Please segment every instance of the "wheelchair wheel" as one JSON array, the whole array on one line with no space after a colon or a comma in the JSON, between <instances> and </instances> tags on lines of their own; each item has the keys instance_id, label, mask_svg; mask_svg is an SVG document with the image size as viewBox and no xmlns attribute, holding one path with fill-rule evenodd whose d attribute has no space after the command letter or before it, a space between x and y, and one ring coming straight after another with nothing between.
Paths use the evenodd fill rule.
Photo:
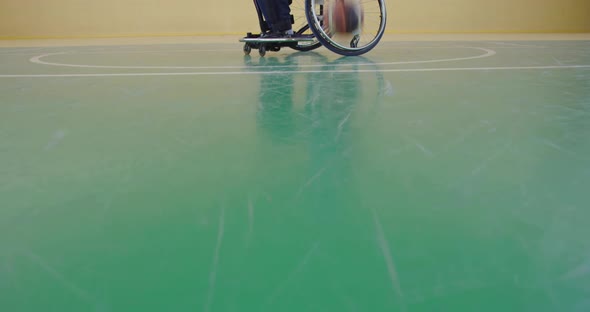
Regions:
<instances>
[{"instance_id":1,"label":"wheelchair wheel","mask_svg":"<svg viewBox=\"0 0 590 312\"><path fill-rule=\"evenodd\" d=\"M291 13L293 16L293 30L296 35L313 36L314 35L309 26L307 20L305 7L305 0L293 0L291 4ZM304 41L298 42L290 47L299 51L310 51L318 48L322 45L317 38L313 41Z\"/></svg>"},{"instance_id":2,"label":"wheelchair wheel","mask_svg":"<svg viewBox=\"0 0 590 312\"><path fill-rule=\"evenodd\" d=\"M252 47L251 49L251 46L247 43L245 43L243 49L245 55L250 55Z\"/></svg>"},{"instance_id":3,"label":"wheelchair wheel","mask_svg":"<svg viewBox=\"0 0 590 312\"><path fill-rule=\"evenodd\" d=\"M345 34L337 33L334 29L330 29L330 25L324 22L324 15L327 13L325 9L334 5L337 0L305 0L306 16L308 24L311 30L320 43L333 52L346 56L357 56L368 52L374 48L380 41L385 31L387 17L385 0L363 0L362 3L364 14L363 24L356 30L349 34Z\"/></svg>"},{"instance_id":4,"label":"wheelchair wheel","mask_svg":"<svg viewBox=\"0 0 590 312\"><path fill-rule=\"evenodd\" d=\"M266 55L267 49L265 45L263 43L262 45L260 45L259 50L259 54L262 58L263 57Z\"/></svg>"}]
</instances>

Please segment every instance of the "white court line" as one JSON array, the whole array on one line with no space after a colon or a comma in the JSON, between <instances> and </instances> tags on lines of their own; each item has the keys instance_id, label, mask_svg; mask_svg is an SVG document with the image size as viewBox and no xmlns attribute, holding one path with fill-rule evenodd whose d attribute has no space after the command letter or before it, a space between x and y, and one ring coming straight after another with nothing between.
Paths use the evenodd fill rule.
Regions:
<instances>
[{"instance_id":1,"label":"white court line","mask_svg":"<svg viewBox=\"0 0 590 312\"><path fill-rule=\"evenodd\" d=\"M87 68L116 69L252 69L253 66L175 66L120 66L98 65L74 64L68 64L42 61L41 59L46 57L55 55L72 54L76 52L58 52L54 53L48 53L33 57L29 61L32 63L44 65L64 67ZM486 58L495 55L496 51L484 48L474 47L459 47L459 48L480 50L480 51L486 52L477 56L454 58L417 61L389 62L377 63L361 63L331 64L331 66L372 66L395 65L417 64L436 63L442 62L461 61ZM278 68L293 68L316 67L325 67L327 64L305 64L297 65L292 65L257 66L257 67Z\"/></svg>"},{"instance_id":2,"label":"white court line","mask_svg":"<svg viewBox=\"0 0 590 312\"><path fill-rule=\"evenodd\" d=\"M109 49L111 48L88 50L84 50L72 51L72 53L83 54L96 54L137 53L156 53L169 52L173 53L196 52L240 52L242 48L242 46L238 47L221 49L200 49L196 48L192 49L170 49L162 48L164 49L143 50L121 49ZM397 45L388 48L395 48L393 49L401 48L414 49L412 48L427 49L447 49L466 48L463 46L450 45L444 46L410 46ZM504 47L493 47L496 48L506 48Z\"/></svg>"},{"instance_id":3,"label":"white court line","mask_svg":"<svg viewBox=\"0 0 590 312\"><path fill-rule=\"evenodd\" d=\"M82 50L72 51L69 53L84 54L114 54L121 53L119 54L138 53L161 53L165 52L176 53L216 52L230 52L234 53L241 50L242 47L219 49L201 49L197 48L193 49L166 49L166 48L150 50L131 50L136 47L123 47L119 48L110 46L104 48L94 47L90 50ZM34 48L24 51L1 51L4 49L14 49L12 48L4 48L0 47L0 55L20 55L24 56L29 55L36 55L44 49L51 50L55 50L60 47L42 47ZM461 46L423 46L397 45L388 48L401 49L405 48L410 49L414 48L425 49L441 49L464 48ZM511 47L506 47L498 46L493 49L504 48L513 48ZM380 46L386 46L388 42L383 42Z\"/></svg>"},{"instance_id":4,"label":"white court line","mask_svg":"<svg viewBox=\"0 0 590 312\"><path fill-rule=\"evenodd\" d=\"M104 51L106 50L84 51L75 51L75 53L80 54L111 54L122 53L120 54L127 53L152 53L173 52L171 53L188 52L192 53L195 52L236 52L236 49L231 49L226 49L172 49L166 50L168 49L154 50L112 50Z\"/></svg>"},{"instance_id":5,"label":"white court line","mask_svg":"<svg viewBox=\"0 0 590 312\"><path fill-rule=\"evenodd\" d=\"M522 44L512 43L506 42L492 41L489 43L492 43L498 45L502 45L517 48L517 47L524 48L548 48L545 46L532 45Z\"/></svg>"},{"instance_id":6,"label":"white court line","mask_svg":"<svg viewBox=\"0 0 590 312\"><path fill-rule=\"evenodd\" d=\"M441 72L464 71L490 71L513 70L546 70L569 69L590 69L590 65L570 65L568 66L531 66L509 67L474 67L452 68L427 68L405 69L396 69L354 70L314 70L292 71L256 71L234 72L171 72L149 73L116 73L94 74L17 74L13 75L7 74L0 74L0 78L61 78L84 77L132 77L155 76L204 76L227 75L262 75L273 74L277 75L292 74L334 73L375 73L379 72L383 73L388 72Z\"/></svg>"},{"instance_id":7,"label":"white court line","mask_svg":"<svg viewBox=\"0 0 590 312\"><path fill-rule=\"evenodd\" d=\"M85 54L113 54L146 53L144 54L153 53L169 53L167 52L176 53L184 52L188 53L209 52L236 52L236 49L231 49L226 49L175 49L165 50L167 49L159 50L139 50L135 51L131 50L107 50L99 49L91 50L73 51L68 53ZM12 52L9 51L3 52L0 47L0 55L14 55L19 56L36 55L43 51L38 51L44 48L35 49L37 51L26 51L18 52L20 51ZM47 49L57 50L55 48L51 47Z\"/></svg>"}]
</instances>

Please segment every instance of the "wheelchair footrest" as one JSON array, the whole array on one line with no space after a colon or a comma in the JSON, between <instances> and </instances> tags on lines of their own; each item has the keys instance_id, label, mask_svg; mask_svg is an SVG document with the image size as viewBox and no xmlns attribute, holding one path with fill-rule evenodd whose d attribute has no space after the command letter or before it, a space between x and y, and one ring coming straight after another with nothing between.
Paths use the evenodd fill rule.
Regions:
<instances>
[{"instance_id":1,"label":"wheelchair footrest","mask_svg":"<svg viewBox=\"0 0 590 312\"><path fill-rule=\"evenodd\" d=\"M315 40L315 38L310 36L305 36L283 37L270 38L266 37L259 37L261 36L256 37L252 36L252 37L248 36L250 37L245 37L239 40L240 42L253 43L288 43L301 42L305 41L307 42L311 42Z\"/></svg>"}]
</instances>

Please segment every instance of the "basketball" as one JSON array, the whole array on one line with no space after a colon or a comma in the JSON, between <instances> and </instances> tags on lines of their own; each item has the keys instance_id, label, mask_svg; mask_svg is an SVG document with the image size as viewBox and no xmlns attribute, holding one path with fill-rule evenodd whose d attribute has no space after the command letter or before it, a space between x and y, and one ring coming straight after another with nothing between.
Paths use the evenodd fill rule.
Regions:
<instances>
[{"instance_id":1,"label":"basketball","mask_svg":"<svg viewBox=\"0 0 590 312\"><path fill-rule=\"evenodd\" d=\"M348 34L355 34L360 33L360 30L363 23L363 10L360 0L333 0L325 7L326 13L324 17L325 25L327 25L329 31L333 34L339 33Z\"/></svg>"}]
</instances>

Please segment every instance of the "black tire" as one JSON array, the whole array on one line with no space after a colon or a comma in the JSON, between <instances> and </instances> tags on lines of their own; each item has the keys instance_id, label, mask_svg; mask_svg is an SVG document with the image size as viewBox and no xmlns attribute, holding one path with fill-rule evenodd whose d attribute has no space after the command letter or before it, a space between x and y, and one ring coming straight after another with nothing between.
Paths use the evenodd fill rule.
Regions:
<instances>
[{"instance_id":1,"label":"black tire","mask_svg":"<svg viewBox=\"0 0 590 312\"><path fill-rule=\"evenodd\" d=\"M266 49L265 45L261 45L259 48L259 54L262 58L263 57L266 55Z\"/></svg>"},{"instance_id":2,"label":"black tire","mask_svg":"<svg viewBox=\"0 0 590 312\"><path fill-rule=\"evenodd\" d=\"M247 43L245 43L243 49L244 54L246 55L250 55L251 51L251 46Z\"/></svg>"},{"instance_id":3,"label":"black tire","mask_svg":"<svg viewBox=\"0 0 590 312\"><path fill-rule=\"evenodd\" d=\"M350 41L349 46L345 46L333 39L329 32L325 28L323 24L323 4L320 12L316 12L316 0L306 0L305 4L307 21L311 30L320 43L331 51L338 54L346 56L356 56L364 54L372 50L380 41L384 33L387 20L387 15L385 3L385 0L375 0L365 1L365 3L376 2L379 9L378 15L376 16L378 24L376 34L365 43L358 45L358 39L356 36Z\"/></svg>"}]
</instances>

